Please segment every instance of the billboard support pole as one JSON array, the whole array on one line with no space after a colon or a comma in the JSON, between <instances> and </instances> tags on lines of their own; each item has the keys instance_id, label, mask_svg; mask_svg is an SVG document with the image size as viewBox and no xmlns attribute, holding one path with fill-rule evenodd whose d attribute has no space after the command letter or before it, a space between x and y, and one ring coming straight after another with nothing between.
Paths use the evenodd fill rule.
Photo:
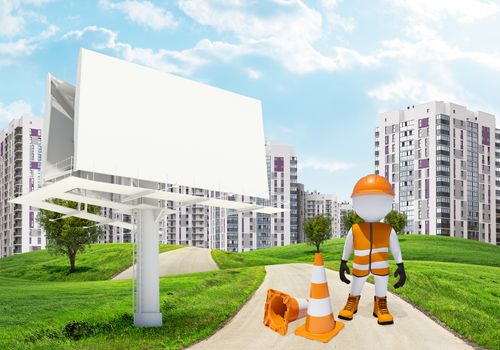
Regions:
<instances>
[{"instance_id":1,"label":"billboard support pole","mask_svg":"<svg viewBox=\"0 0 500 350\"><path fill-rule=\"evenodd\" d=\"M155 219L157 210L151 209L137 210L137 253L137 283L136 287L137 309L134 315L134 326L139 327L158 327L162 326L162 315L160 311L159 278L159 226Z\"/></svg>"}]
</instances>

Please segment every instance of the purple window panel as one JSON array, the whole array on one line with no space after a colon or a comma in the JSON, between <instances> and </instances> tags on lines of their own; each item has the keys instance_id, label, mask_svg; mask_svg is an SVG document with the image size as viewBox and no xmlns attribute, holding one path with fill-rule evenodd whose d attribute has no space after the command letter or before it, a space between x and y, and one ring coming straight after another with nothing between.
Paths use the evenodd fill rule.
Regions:
<instances>
[{"instance_id":1,"label":"purple window panel","mask_svg":"<svg viewBox=\"0 0 500 350\"><path fill-rule=\"evenodd\" d=\"M389 147L387 144L385 147L385 155L389 154Z\"/></svg>"},{"instance_id":2,"label":"purple window panel","mask_svg":"<svg viewBox=\"0 0 500 350\"><path fill-rule=\"evenodd\" d=\"M3 156L4 151L3 142L1 142L0 145L0 156Z\"/></svg>"},{"instance_id":3,"label":"purple window panel","mask_svg":"<svg viewBox=\"0 0 500 350\"><path fill-rule=\"evenodd\" d=\"M429 233L429 221L425 221L425 234L428 235Z\"/></svg>"},{"instance_id":4,"label":"purple window panel","mask_svg":"<svg viewBox=\"0 0 500 350\"><path fill-rule=\"evenodd\" d=\"M31 165L31 169L40 169L40 163L38 162L33 162L32 160Z\"/></svg>"},{"instance_id":5,"label":"purple window panel","mask_svg":"<svg viewBox=\"0 0 500 350\"><path fill-rule=\"evenodd\" d=\"M422 118L424 119L419 119L419 128L425 128L429 126L429 118Z\"/></svg>"},{"instance_id":6,"label":"purple window panel","mask_svg":"<svg viewBox=\"0 0 500 350\"><path fill-rule=\"evenodd\" d=\"M429 197L430 188L430 184L429 179L425 179L425 199L428 199Z\"/></svg>"},{"instance_id":7,"label":"purple window panel","mask_svg":"<svg viewBox=\"0 0 500 350\"><path fill-rule=\"evenodd\" d=\"M385 137L385 145L388 145L389 143L389 137L387 134Z\"/></svg>"},{"instance_id":8,"label":"purple window panel","mask_svg":"<svg viewBox=\"0 0 500 350\"><path fill-rule=\"evenodd\" d=\"M419 160L419 169L428 168L429 166L429 159L423 159Z\"/></svg>"},{"instance_id":9,"label":"purple window panel","mask_svg":"<svg viewBox=\"0 0 500 350\"><path fill-rule=\"evenodd\" d=\"M41 130L39 129L31 129L31 131L30 135L33 136L41 136Z\"/></svg>"},{"instance_id":10,"label":"purple window panel","mask_svg":"<svg viewBox=\"0 0 500 350\"><path fill-rule=\"evenodd\" d=\"M389 165L385 165L385 176L388 180L389 176Z\"/></svg>"},{"instance_id":11,"label":"purple window panel","mask_svg":"<svg viewBox=\"0 0 500 350\"><path fill-rule=\"evenodd\" d=\"M34 228L34 214L31 210L29 213L29 226L30 228Z\"/></svg>"},{"instance_id":12,"label":"purple window panel","mask_svg":"<svg viewBox=\"0 0 500 350\"><path fill-rule=\"evenodd\" d=\"M284 158L282 157L275 157L274 160L274 171L277 172L283 172L284 170Z\"/></svg>"},{"instance_id":13,"label":"purple window panel","mask_svg":"<svg viewBox=\"0 0 500 350\"><path fill-rule=\"evenodd\" d=\"M490 129L488 127L484 127L483 125L482 130L482 144L485 145L490 145Z\"/></svg>"}]
</instances>

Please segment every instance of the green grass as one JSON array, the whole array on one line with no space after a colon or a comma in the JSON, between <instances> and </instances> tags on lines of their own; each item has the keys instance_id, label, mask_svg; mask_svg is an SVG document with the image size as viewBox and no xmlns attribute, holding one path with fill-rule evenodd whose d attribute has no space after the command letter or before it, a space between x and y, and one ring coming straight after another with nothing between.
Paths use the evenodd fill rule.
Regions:
<instances>
[{"instance_id":1,"label":"green grass","mask_svg":"<svg viewBox=\"0 0 500 350\"><path fill-rule=\"evenodd\" d=\"M252 294L262 281L265 274L263 266L242 269L224 270L161 278L161 309L164 319L164 326L159 328L136 328L132 326L131 299L131 281L56 282L29 281L20 279L0 277L0 349L178 349L211 335L229 318L235 313L243 302Z\"/></svg>"},{"instance_id":2,"label":"green grass","mask_svg":"<svg viewBox=\"0 0 500 350\"><path fill-rule=\"evenodd\" d=\"M120 272L131 266L132 260L132 248L131 244L94 244L86 248L84 252L77 254L76 263L76 273L69 273L69 262L67 256L53 255L49 254L47 250L26 253L0 259L0 276L42 281L93 281L109 279ZM160 245L160 252L164 252L175 249L181 248L181 246L173 245Z\"/></svg>"},{"instance_id":3,"label":"green grass","mask_svg":"<svg viewBox=\"0 0 500 350\"><path fill-rule=\"evenodd\" d=\"M434 236L400 235L399 239L405 262L411 260L453 262L500 267L500 247L494 245L452 237ZM230 253L222 251L212 251L212 255L220 268L229 268L298 262L312 262L315 250L313 246L305 244L297 244L284 247L279 247L242 253ZM334 239L327 242L320 247L325 261L339 261L343 251L344 239Z\"/></svg>"},{"instance_id":4,"label":"green grass","mask_svg":"<svg viewBox=\"0 0 500 350\"><path fill-rule=\"evenodd\" d=\"M400 295L435 316L449 327L475 343L491 349L500 349L500 268L489 266L480 266L467 264L420 261L410 261L407 265L408 280L404 287L396 290L392 286L397 280L391 276L390 285L391 291Z\"/></svg>"},{"instance_id":5,"label":"green grass","mask_svg":"<svg viewBox=\"0 0 500 350\"><path fill-rule=\"evenodd\" d=\"M399 237L408 276L406 286L396 290L392 286L396 281L395 277L390 277L390 290L400 295L433 315L452 329L466 338L481 346L493 349L500 349L500 247L483 243L455 238L436 236L422 236L407 235ZM304 244L243 253L230 253L214 250L211 255L221 268L228 268L297 262L311 263L315 250L312 246ZM338 271L340 258L342 254L344 239L330 240L321 248L327 267ZM395 271L394 261L390 270Z\"/></svg>"}]
</instances>

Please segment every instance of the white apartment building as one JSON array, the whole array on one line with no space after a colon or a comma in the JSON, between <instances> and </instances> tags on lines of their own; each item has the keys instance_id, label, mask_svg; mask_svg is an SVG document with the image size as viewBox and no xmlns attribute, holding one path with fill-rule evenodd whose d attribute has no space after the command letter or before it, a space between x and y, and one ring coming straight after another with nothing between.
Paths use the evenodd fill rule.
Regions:
<instances>
[{"instance_id":1,"label":"white apartment building","mask_svg":"<svg viewBox=\"0 0 500 350\"><path fill-rule=\"evenodd\" d=\"M40 173L42 154L42 120L34 117L23 117L11 121L6 129L0 132L0 254L0 258L12 255L42 249L46 246L45 237L37 221L37 211L27 206L9 203L9 200L39 188L40 184Z\"/></svg>"},{"instance_id":2,"label":"white apartment building","mask_svg":"<svg viewBox=\"0 0 500 350\"><path fill-rule=\"evenodd\" d=\"M496 243L495 208L495 116L479 111L470 111L464 106L436 101L418 105L409 106L405 109L381 113L375 133L375 172L388 178L395 190L395 209L407 214L408 222L405 231L411 233L433 235L445 235Z\"/></svg>"},{"instance_id":3,"label":"white apartment building","mask_svg":"<svg viewBox=\"0 0 500 350\"><path fill-rule=\"evenodd\" d=\"M227 213L227 245L225 250L241 252L291 244L296 243L300 237L299 200L299 185L297 181L297 158L294 148L278 142L268 141L266 147L270 201L265 201L255 198L244 198L240 196L231 196L236 200L288 209L289 211L274 215L270 215L255 213Z\"/></svg>"},{"instance_id":4,"label":"white apartment building","mask_svg":"<svg viewBox=\"0 0 500 350\"><path fill-rule=\"evenodd\" d=\"M305 198L305 216L306 220L314 217L320 215L324 215L331 218L332 232L332 237L337 238L341 236L340 223L340 209L338 200L335 195L327 194L322 194L316 191L306 193Z\"/></svg>"},{"instance_id":5,"label":"white apartment building","mask_svg":"<svg viewBox=\"0 0 500 350\"><path fill-rule=\"evenodd\" d=\"M353 210L351 201L343 201L339 203L340 221L340 236L343 237L347 236L349 229L344 226L343 221L344 216L348 213L348 212Z\"/></svg>"},{"instance_id":6,"label":"white apartment building","mask_svg":"<svg viewBox=\"0 0 500 350\"><path fill-rule=\"evenodd\" d=\"M495 175L496 193L495 191L496 203L496 244L500 246L500 129L496 129L495 132Z\"/></svg>"},{"instance_id":7,"label":"white apartment building","mask_svg":"<svg viewBox=\"0 0 500 350\"><path fill-rule=\"evenodd\" d=\"M226 250L227 243L226 236L226 210L221 208L211 207L193 204L194 205L175 208L177 210L177 214L168 215L164 220L160 221L160 242L167 244L177 244L205 248L221 249ZM171 192L193 195L210 198L227 199L227 195L216 191L211 191L183 186L171 186ZM171 201L168 207L174 209L174 205Z\"/></svg>"},{"instance_id":8,"label":"white apartment building","mask_svg":"<svg viewBox=\"0 0 500 350\"><path fill-rule=\"evenodd\" d=\"M297 202L298 210L297 208L298 214L298 232L297 243L301 243L305 242L304 224L305 220L306 197L306 193L304 185L305 184L299 183L297 185Z\"/></svg>"},{"instance_id":9,"label":"white apartment building","mask_svg":"<svg viewBox=\"0 0 500 350\"><path fill-rule=\"evenodd\" d=\"M290 210L279 214L272 215L271 230L272 246L282 246L297 243L298 233L298 208L297 185L297 160L295 148L275 141L268 141L266 144L266 153L267 159L270 200L272 206Z\"/></svg>"}]
</instances>

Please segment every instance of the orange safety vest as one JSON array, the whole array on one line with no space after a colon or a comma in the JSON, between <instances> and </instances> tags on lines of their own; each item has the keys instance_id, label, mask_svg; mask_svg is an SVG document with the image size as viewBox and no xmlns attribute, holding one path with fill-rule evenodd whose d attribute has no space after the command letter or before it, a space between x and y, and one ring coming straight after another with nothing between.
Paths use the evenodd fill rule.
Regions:
<instances>
[{"instance_id":1,"label":"orange safety vest","mask_svg":"<svg viewBox=\"0 0 500 350\"><path fill-rule=\"evenodd\" d=\"M388 260L389 241L392 228L389 224L381 223L364 223L354 224L352 227L354 251L353 275L357 277L362 277L367 276L370 272L374 275L390 275Z\"/></svg>"}]
</instances>

